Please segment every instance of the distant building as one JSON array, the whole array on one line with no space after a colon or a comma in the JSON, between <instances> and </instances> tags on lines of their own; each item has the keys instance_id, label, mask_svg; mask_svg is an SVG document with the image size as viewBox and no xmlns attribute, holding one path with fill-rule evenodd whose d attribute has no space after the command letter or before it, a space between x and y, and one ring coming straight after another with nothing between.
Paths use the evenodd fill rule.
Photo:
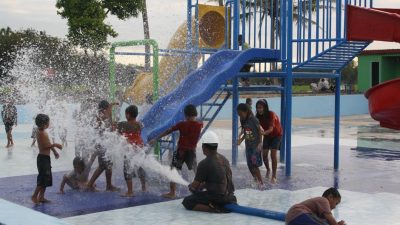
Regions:
<instances>
[{"instance_id":1,"label":"distant building","mask_svg":"<svg viewBox=\"0 0 400 225\"><path fill-rule=\"evenodd\" d=\"M361 53L358 57L358 90L363 92L376 85L383 82L396 78L400 77L400 49L389 49L387 50L366 50Z\"/></svg>"}]
</instances>

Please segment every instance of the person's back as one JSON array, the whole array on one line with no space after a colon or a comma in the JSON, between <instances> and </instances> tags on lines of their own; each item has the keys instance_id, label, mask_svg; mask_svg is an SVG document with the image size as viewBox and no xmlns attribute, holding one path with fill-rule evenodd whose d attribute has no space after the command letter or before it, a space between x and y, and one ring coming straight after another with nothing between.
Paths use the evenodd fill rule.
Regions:
<instances>
[{"instance_id":1,"label":"person's back","mask_svg":"<svg viewBox=\"0 0 400 225\"><path fill-rule=\"evenodd\" d=\"M154 139L149 142L153 144L158 140L167 135L175 131L179 131L180 135L177 148L173 153L173 158L171 163L171 167L175 167L177 170L181 170L183 165L186 164L188 169L196 171L197 164L196 155L196 151L197 143L200 137L202 126L203 128L203 123L196 120L198 113L195 105L187 105L184 109L185 121L180 122L166 131L164 132ZM170 192L162 195L167 198L176 198L176 184L172 182L170 184Z\"/></svg>"},{"instance_id":2,"label":"person's back","mask_svg":"<svg viewBox=\"0 0 400 225\"><path fill-rule=\"evenodd\" d=\"M195 150L198 142L203 124L201 122L194 120L186 120L179 123L175 126L180 133L179 142L178 140L178 145L180 149L191 150Z\"/></svg>"},{"instance_id":3,"label":"person's back","mask_svg":"<svg viewBox=\"0 0 400 225\"><path fill-rule=\"evenodd\" d=\"M141 130L142 128L140 123L136 121L124 121L118 123L117 128L118 132L122 134L123 136L127 138L127 140L130 144L134 144L138 146L143 146L143 141L141 137Z\"/></svg>"},{"instance_id":4,"label":"person's back","mask_svg":"<svg viewBox=\"0 0 400 225\"><path fill-rule=\"evenodd\" d=\"M232 173L229 162L222 154L216 153L216 154L208 156L203 160L199 163L198 168L199 168L200 176L204 176L205 183L207 191L211 194L224 195L228 195L233 194L234 190L232 179Z\"/></svg>"}]
</instances>

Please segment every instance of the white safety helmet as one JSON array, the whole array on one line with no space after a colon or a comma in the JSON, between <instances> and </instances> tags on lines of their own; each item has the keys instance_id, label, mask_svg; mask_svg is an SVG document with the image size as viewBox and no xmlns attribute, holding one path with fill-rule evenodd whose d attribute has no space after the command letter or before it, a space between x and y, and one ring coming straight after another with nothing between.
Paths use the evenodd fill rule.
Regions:
<instances>
[{"instance_id":1,"label":"white safety helmet","mask_svg":"<svg viewBox=\"0 0 400 225\"><path fill-rule=\"evenodd\" d=\"M209 145L209 146L217 148L218 146L219 140L218 136L215 132L211 131L206 131L203 135L200 141L202 145Z\"/></svg>"}]
</instances>

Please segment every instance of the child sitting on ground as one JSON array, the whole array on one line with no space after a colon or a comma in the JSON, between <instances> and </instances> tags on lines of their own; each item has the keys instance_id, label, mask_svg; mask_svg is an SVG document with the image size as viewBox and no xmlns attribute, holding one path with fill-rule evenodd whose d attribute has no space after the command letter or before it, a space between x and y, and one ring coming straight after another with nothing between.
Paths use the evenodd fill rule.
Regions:
<instances>
[{"instance_id":1,"label":"child sitting on ground","mask_svg":"<svg viewBox=\"0 0 400 225\"><path fill-rule=\"evenodd\" d=\"M51 202L44 197L46 188L52 186L52 175L51 170L50 151L52 151L56 159L58 159L59 155L55 148L62 149L62 145L54 143L52 145L46 130L49 126L50 120L48 116L44 114L38 114L36 117L35 122L38 128L37 140L38 144L39 153L37 157L37 167L39 173L37 177L37 185L35 190L31 198L32 202L36 204L41 203L46 203Z\"/></svg>"},{"instance_id":2,"label":"child sitting on ground","mask_svg":"<svg viewBox=\"0 0 400 225\"><path fill-rule=\"evenodd\" d=\"M75 157L73 161L73 165L74 169L69 173L64 175L63 179L60 186L60 194L64 194L64 188L65 184L66 184L73 189L77 190L79 189L83 189L85 188L87 184L90 171L93 163L96 157L97 156L93 154L90 159L91 160L87 161L84 159L80 157Z\"/></svg>"},{"instance_id":3,"label":"child sitting on ground","mask_svg":"<svg viewBox=\"0 0 400 225\"><path fill-rule=\"evenodd\" d=\"M243 137L239 137L238 144L239 146L245 139L247 165L252 175L261 188L263 183L259 167L262 166L262 159L261 155L262 147L262 133L259 122L255 117L251 111L248 105L244 103L242 103L237 106L237 110L239 115L242 128Z\"/></svg>"},{"instance_id":4,"label":"child sitting on ground","mask_svg":"<svg viewBox=\"0 0 400 225\"><path fill-rule=\"evenodd\" d=\"M95 147L98 158L98 167L93 174L87 185L87 189L90 190L95 191L94 183L101 174L105 171L106 179L106 191L117 191L120 189L112 185L112 168L113 164L111 158L105 154L107 150L101 143L97 143ZM107 100L102 100L98 106L97 127L99 134L98 139L104 139L104 133L107 131L111 132L113 130L112 123L112 106L116 104L110 104Z\"/></svg>"},{"instance_id":5,"label":"child sitting on ground","mask_svg":"<svg viewBox=\"0 0 400 225\"><path fill-rule=\"evenodd\" d=\"M142 125L136 121L138 114L138 109L135 105L131 105L125 109L125 114L127 121L119 122L117 128L118 132L126 138L128 142L133 145L133 147L136 151L140 151L143 146L143 142L141 137L141 133ZM134 197L132 179L132 178L137 176L135 172L136 168L132 166L129 158L132 155L128 154L125 154L124 159L124 177L127 185L127 189L128 189L126 193L121 196L126 197ZM137 171L142 187L142 191L145 192L146 190L146 182L145 178L146 176L145 172L142 167L138 167Z\"/></svg>"},{"instance_id":6,"label":"child sitting on ground","mask_svg":"<svg viewBox=\"0 0 400 225\"><path fill-rule=\"evenodd\" d=\"M327 225L325 224L334 225L343 225L347 224L343 221L337 222L333 216L331 212L341 201L341 196L336 188L329 188L323 193L322 197L313 198L297 204L291 207L288 212L286 216L286 225Z\"/></svg>"},{"instance_id":7,"label":"child sitting on ground","mask_svg":"<svg viewBox=\"0 0 400 225\"><path fill-rule=\"evenodd\" d=\"M200 137L201 132L203 125L203 123L196 120L197 114L197 108L193 105L187 105L184 110L185 117L185 121L179 122L173 127L169 129L150 142L152 145L159 139L175 131L179 131L180 135L178 143L178 148L174 153L172 162L171 167L175 167L176 169L181 170L185 162L189 170L196 172L197 163L196 158L196 151L197 143ZM176 185L173 181L170 184L170 192L163 195L162 196L166 198L176 198Z\"/></svg>"}]
</instances>

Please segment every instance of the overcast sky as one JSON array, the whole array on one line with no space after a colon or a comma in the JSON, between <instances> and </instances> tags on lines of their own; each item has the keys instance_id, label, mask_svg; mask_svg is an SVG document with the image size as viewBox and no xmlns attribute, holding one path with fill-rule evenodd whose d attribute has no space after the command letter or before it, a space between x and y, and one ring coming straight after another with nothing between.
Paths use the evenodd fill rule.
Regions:
<instances>
[{"instance_id":1,"label":"overcast sky","mask_svg":"<svg viewBox=\"0 0 400 225\"><path fill-rule=\"evenodd\" d=\"M66 22L56 12L55 1L45 0L0 0L0 27L10 27L15 30L27 28L33 28L39 30L45 30L48 34L64 38L68 30ZM176 29L186 19L186 0L147 0L151 37L155 39L159 42L160 47L165 48L170 38ZM141 18L137 18L121 21L115 18L110 18L106 21L120 34L116 39L110 39L110 41L121 40L143 39L143 30ZM400 8L400 0L374 0L374 7ZM372 45L370 48L400 48L400 44L381 43ZM208 2L206 0L200 2Z\"/></svg>"}]
</instances>

